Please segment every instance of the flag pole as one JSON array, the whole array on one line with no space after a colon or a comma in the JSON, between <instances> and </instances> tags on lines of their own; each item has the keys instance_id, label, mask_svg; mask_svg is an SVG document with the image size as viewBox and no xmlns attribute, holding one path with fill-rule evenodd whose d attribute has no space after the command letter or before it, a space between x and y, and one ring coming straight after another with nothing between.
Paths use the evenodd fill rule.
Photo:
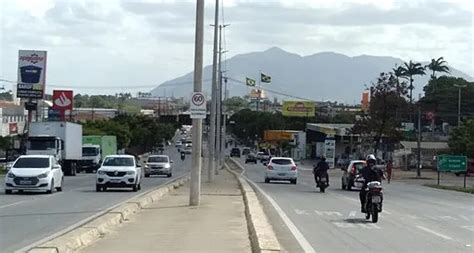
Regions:
<instances>
[{"instance_id":1,"label":"flag pole","mask_svg":"<svg viewBox=\"0 0 474 253\"><path fill-rule=\"evenodd\" d=\"M256 109L257 113L259 111L259 107L261 96L261 73L262 73L260 69L259 71L258 85L257 92L257 102Z\"/></svg>"}]
</instances>

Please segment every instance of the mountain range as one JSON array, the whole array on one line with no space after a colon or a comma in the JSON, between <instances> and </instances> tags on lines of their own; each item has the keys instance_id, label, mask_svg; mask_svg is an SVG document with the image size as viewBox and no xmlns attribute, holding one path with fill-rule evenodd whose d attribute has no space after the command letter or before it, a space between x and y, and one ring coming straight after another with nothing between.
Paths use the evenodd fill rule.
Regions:
<instances>
[{"instance_id":1,"label":"mountain range","mask_svg":"<svg viewBox=\"0 0 474 253\"><path fill-rule=\"evenodd\" d=\"M264 51L236 55L227 60L225 74L228 78L228 96L243 96L249 93L250 89L245 83L245 78L249 77L257 81L257 87L261 72L270 76L272 80L270 84L262 83L261 86L270 99L275 97L281 100L304 99L319 101L336 101L351 104L359 103L362 91L374 81L381 72L389 72L397 65L402 65L404 60L388 56L375 56L363 55L351 57L336 52L322 52L306 56L291 53L277 47L273 47ZM164 82L150 92L155 96L169 96L189 98L193 88L193 71L180 77ZM208 65L203 70L203 90L209 96L211 88L212 66ZM423 87L428 81L430 74L423 76L414 77L415 94L421 93ZM450 75L463 78L472 82L472 77L450 66ZM426 61L421 63L425 65Z\"/></svg>"}]
</instances>

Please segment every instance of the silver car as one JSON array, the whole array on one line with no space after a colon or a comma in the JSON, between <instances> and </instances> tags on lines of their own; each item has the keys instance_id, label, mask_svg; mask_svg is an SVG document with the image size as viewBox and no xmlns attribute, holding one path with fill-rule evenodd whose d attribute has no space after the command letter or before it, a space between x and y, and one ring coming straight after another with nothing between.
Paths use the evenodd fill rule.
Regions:
<instances>
[{"instance_id":1,"label":"silver car","mask_svg":"<svg viewBox=\"0 0 474 253\"><path fill-rule=\"evenodd\" d=\"M173 161L169 159L170 158L166 155L150 155L147 160L146 162L145 169L145 177L149 177L152 175L167 175L167 177L171 177L172 175L172 165Z\"/></svg>"},{"instance_id":2,"label":"silver car","mask_svg":"<svg viewBox=\"0 0 474 253\"><path fill-rule=\"evenodd\" d=\"M265 167L266 165L265 176L265 183L269 183L272 180L280 180L289 181L293 184L297 184L298 171L296 163L294 162L292 158L284 157L272 157L268 163L264 162Z\"/></svg>"}]
</instances>

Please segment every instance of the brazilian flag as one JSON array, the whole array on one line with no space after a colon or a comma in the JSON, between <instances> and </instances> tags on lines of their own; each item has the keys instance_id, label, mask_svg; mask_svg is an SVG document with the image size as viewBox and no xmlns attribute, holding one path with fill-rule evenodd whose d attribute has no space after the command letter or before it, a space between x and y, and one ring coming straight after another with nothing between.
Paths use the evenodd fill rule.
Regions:
<instances>
[{"instance_id":1,"label":"brazilian flag","mask_svg":"<svg viewBox=\"0 0 474 253\"><path fill-rule=\"evenodd\" d=\"M261 82L266 83L271 83L271 76L266 75L262 73L261 74Z\"/></svg>"},{"instance_id":2,"label":"brazilian flag","mask_svg":"<svg viewBox=\"0 0 474 253\"><path fill-rule=\"evenodd\" d=\"M246 77L246 85L248 86L252 86L252 87L256 85L256 81L250 78Z\"/></svg>"}]
</instances>

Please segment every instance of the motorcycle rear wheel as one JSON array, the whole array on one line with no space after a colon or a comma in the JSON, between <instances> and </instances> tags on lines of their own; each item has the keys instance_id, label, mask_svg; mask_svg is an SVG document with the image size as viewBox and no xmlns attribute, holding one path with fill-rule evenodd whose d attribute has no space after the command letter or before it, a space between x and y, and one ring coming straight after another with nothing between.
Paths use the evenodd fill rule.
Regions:
<instances>
[{"instance_id":1,"label":"motorcycle rear wheel","mask_svg":"<svg viewBox=\"0 0 474 253\"><path fill-rule=\"evenodd\" d=\"M377 223L378 221L378 211L375 210L372 215L372 221L373 223Z\"/></svg>"}]
</instances>

